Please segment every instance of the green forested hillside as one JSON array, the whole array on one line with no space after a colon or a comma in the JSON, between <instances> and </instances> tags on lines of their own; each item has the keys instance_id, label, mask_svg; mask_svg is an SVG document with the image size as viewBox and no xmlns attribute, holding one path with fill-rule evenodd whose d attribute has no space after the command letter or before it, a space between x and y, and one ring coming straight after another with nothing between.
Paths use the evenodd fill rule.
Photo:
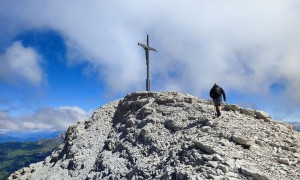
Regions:
<instances>
[{"instance_id":1,"label":"green forested hillside","mask_svg":"<svg viewBox=\"0 0 300 180\"><path fill-rule=\"evenodd\" d=\"M46 156L49 156L54 149L62 142L62 138L55 138L57 139L41 140L37 142L26 142L22 143L18 142L14 142L0 143L0 180L5 179L12 173L17 170L23 167L27 166L32 163L38 162L44 160Z\"/></svg>"}]
</instances>

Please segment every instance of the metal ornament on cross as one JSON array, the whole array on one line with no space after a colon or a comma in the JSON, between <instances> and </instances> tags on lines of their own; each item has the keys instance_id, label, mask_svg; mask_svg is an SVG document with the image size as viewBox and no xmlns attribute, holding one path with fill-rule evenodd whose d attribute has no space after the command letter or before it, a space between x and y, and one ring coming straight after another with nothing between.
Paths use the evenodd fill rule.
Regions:
<instances>
[{"instance_id":1,"label":"metal ornament on cross","mask_svg":"<svg viewBox=\"0 0 300 180\"><path fill-rule=\"evenodd\" d=\"M146 56L147 73L146 86L146 91L150 91L150 68L149 55L149 51L151 50L157 52L156 49L153 48L149 46L149 36L147 33L147 45L141 44L143 43L138 43L138 45L144 48Z\"/></svg>"}]
</instances>

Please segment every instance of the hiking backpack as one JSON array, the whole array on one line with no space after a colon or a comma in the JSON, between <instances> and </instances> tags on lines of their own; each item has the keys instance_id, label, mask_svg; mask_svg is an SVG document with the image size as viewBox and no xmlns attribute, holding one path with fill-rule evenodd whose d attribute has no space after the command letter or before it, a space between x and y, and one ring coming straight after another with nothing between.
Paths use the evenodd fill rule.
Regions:
<instances>
[{"instance_id":1,"label":"hiking backpack","mask_svg":"<svg viewBox=\"0 0 300 180\"><path fill-rule=\"evenodd\" d=\"M217 86L213 88L212 94L212 98L217 98L221 96L222 96L222 91L220 87L218 86Z\"/></svg>"}]
</instances>

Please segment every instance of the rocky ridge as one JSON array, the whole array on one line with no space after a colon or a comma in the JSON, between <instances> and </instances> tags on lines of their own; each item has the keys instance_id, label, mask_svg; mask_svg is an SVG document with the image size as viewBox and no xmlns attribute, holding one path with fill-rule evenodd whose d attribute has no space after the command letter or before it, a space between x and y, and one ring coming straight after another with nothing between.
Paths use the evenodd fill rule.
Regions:
<instances>
[{"instance_id":1,"label":"rocky ridge","mask_svg":"<svg viewBox=\"0 0 300 180\"><path fill-rule=\"evenodd\" d=\"M52 154L43 161L21 169L12 174L8 179L126 179L240 179L272 180L277 179L300 179L300 137L299 132L294 131L291 125L275 121L265 112L242 108L236 105L227 105L222 112L222 117L214 118L214 108L210 100L199 99L191 95L174 92L137 92L129 94L124 98L110 103L98 109L90 119L69 127L64 141Z\"/></svg>"}]
</instances>

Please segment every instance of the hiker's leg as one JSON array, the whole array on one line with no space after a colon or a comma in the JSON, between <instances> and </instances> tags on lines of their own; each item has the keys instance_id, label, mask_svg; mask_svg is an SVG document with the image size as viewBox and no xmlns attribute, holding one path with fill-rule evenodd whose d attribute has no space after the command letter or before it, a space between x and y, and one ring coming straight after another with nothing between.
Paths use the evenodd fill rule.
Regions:
<instances>
[{"instance_id":1,"label":"hiker's leg","mask_svg":"<svg viewBox=\"0 0 300 180\"><path fill-rule=\"evenodd\" d=\"M221 106L217 106L217 117L221 116Z\"/></svg>"},{"instance_id":2,"label":"hiker's leg","mask_svg":"<svg viewBox=\"0 0 300 180\"><path fill-rule=\"evenodd\" d=\"M221 99L220 98L217 98L213 99L213 100L216 110L217 114L216 112L218 118L221 114L220 109L221 111Z\"/></svg>"}]
</instances>

